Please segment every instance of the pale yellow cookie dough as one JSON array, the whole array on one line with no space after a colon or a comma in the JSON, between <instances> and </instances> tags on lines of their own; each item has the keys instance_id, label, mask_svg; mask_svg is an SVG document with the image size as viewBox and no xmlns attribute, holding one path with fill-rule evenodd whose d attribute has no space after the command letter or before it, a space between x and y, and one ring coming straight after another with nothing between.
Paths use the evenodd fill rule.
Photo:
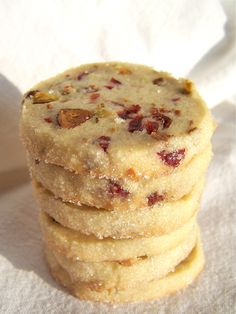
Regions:
<instances>
[{"instance_id":1,"label":"pale yellow cookie dough","mask_svg":"<svg viewBox=\"0 0 236 314\"><path fill-rule=\"evenodd\" d=\"M197 244L188 257L175 268L174 272L170 272L165 278L149 281L149 282L144 279L141 285L136 285L135 287L124 289L118 289L116 288L104 290L97 282L84 283L74 280L69 274L57 261L52 254L47 255L47 260L52 276L75 296L83 300L98 301L116 303L121 303L137 301L155 300L168 295L186 287L192 283L200 273L202 271L204 264L204 258L200 238Z\"/></svg>"},{"instance_id":2,"label":"pale yellow cookie dough","mask_svg":"<svg viewBox=\"0 0 236 314\"><path fill-rule=\"evenodd\" d=\"M188 221L196 212L199 205L199 200L202 192L204 180L202 178L193 189L191 193L174 202L166 202L142 209L138 209L134 211L127 210L117 211L109 211L83 205L79 206L66 202L62 202L60 199L56 199L54 195L40 184L33 180L33 185L35 193L36 199L40 208L46 212L63 226L76 230L87 235L93 235L101 239L107 237L111 237L115 239L139 237L142 236L159 236L175 230Z\"/></svg>"},{"instance_id":3,"label":"pale yellow cookie dough","mask_svg":"<svg viewBox=\"0 0 236 314\"><path fill-rule=\"evenodd\" d=\"M185 224L173 232L157 237L125 239L110 239L112 238L99 239L93 236L86 236L78 232L62 226L53 219L47 214L41 210L40 221L44 241L46 241L49 247L68 258L75 260L96 262L103 261L123 260L146 255L147 256L159 255L175 247L186 239L194 230L196 223L196 216L194 216Z\"/></svg>"},{"instance_id":4,"label":"pale yellow cookie dough","mask_svg":"<svg viewBox=\"0 0 236 314\"><path fill-rule=\"evenodd\" d=\"M191 234L181 243L176 247L160 255L150 257L148 256L143 256L138 258L109 262L89 262L73 261L67 258L62 253L54 252L53 248L47 246L47 243L44 244L46 255L50 256L51 253L61 267L65 269L70 276L73 282L83 282L83 284L89 284L92 282L97 284L100 288L100 290L104 290L116 288L119 289L124 289L136 286L142 284L143 281L149 281L159 279L167 275L169 272L174 270L177 265L189 255L196 243L197 228L195 228Z\"/></svg>"},{"instance_id":5,"label":"pale yellow cookie dough","mask_svg":"<svg viewBox=\"0 0 236 314\"><path fill-rule=\"evenodd\" d=\"M172 173L175 168L185 167L191 159L203 150L209 142L214 129L214 123L207 107L196 91L192 82L183 79L177 80L163 72L158 72L148 67L140 65L113 62L84 65L67 71L36 86L24 95L21 122L21 132L23 140L27 149L34 158L58 165L80 173L86 172L92 175L110 177L118 179L129 175L135 180L151 177L158 177Z\"/></svg>"},{"instance_id":6,"label":"pale yellow cookie dough","mask_svg":"<svg viewBox=\"0 0 236 314\"><path fill-rule=\"evenodd\" d=\"M83 204L94 207L110 210L123 210L145 208L159 203L177 200L187 194L191 192L196 183L200 181L208 166L212 155L210 144L202 153L196 156L183 168L177 169L167 176L163 176L158 178L144 179L137 181L130 180L128 177L118 181L114 181L104 178L95 178L90 175L80 175L66 170L62 167L46 163L42 161L36 161L30 157L28 158L30 170L33 177L56 196L66 201L74 203L78 205Z\"/></svg>"}]
</instances>

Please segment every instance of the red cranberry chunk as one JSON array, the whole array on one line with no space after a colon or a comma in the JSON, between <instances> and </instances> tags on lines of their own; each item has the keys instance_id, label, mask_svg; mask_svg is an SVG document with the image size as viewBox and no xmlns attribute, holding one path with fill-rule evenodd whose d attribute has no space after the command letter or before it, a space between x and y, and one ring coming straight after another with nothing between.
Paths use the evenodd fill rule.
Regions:
<instances>
[{"instance_id":1,"label":"red cranberry chunk","mask_svg":"<svg viewBox=\"0 0 236 314\"><path fill-rule=\"evenodd\" d=\"M110 90L114 88L114 86L106 85L104 87Z\"/></svg>"},{"instance_id":2,"label":"red cranberry chunk","mask_svg":"<svg viewBox=\"0 0 236 314\"><path fill-rule=\"evenodd\" d=\"M162 195L160 195L156 192L155 192L151 194L147 197L148 202L148 206L151 206L160 201L163 201L164 200L164 196Z\"/></svg>"},{"instance_id":3,"label":"red cranberry chunk","mask_svg":"<svg viewBox=\"0 0 236 314\"><path fill-rule=\"evenodd\" d=\"M140 105L136 104L131 105L129 108L124 109L124 110L117 113L119 117L125 120L131 118L131 115L139 112L141 108Z\"/></svg>"},{"instance_id":4,"label":"red cranberry chunk","mask_svg":"<svg viewBox=\"0 0 236 314\"><path fill-rule=\"evenodd\" d=\"M148 120L147 122L146 120L145 127L148 135L149 134L150 134L158 130L159 126L159 123L155 121L152 121Z\"/></svg>"},{"instance_id":5,"label":"red cranberry chunk","mask_svg":"<svg viewBox=\"0 0 236 314\"><path fill-rule=\"evenodd\" d=\"M99 145L104 151L105 152L107 152L107 150L109 146L111 139L109 136L102 136L98 138L97 141Z\"/></svg>"},{"instance_id":6,"label":"red cranberry chunk","mask_svg":"<svg viewBox=\"0 0 236 314\"><path fill-rule=\"evenodd\" d=\"M129 122L128 131L132 133L135 131L141 131L143 130L142 121L143 117L142 115L138 115L135 117Z\"/></svg>"},{"instance_id":7,"label":"red cranberry chunk","mask_svg":"<svg viewBox=\"0 0 236 314\"><path fill-rule=\"evenodd\" d=\"M155 108L151 113L152 113L152 118L159 122L160 122L160 123L164 129L167 128L169 128L172 122L172 119L165 115L161 113L159 113L158 109Z\"/></svg>"},{"instance_id":8,"label":"red cranberry chunk","mask_svg":"<svg viewBox=\"0 0 236 314\"><path fill-rule=\"evenodd\" d=\"M99 99L100 95L99 93L92 93L94 94L90 94L90 100L92 101L96 101L98 97Z\"/></svg>"},{"instance_id":9,"label":"red cranberry chunk","mask_svg":"<svg viewBox=\"0 0 236 314\"><path fill-rule=\"evenodd\" d=\"M113 77L112 77L110 81L111 83L121 85L119 84L123 84L121 82Z\"/></svg>"},{"instance_id":10,"label":"red cranberry chunk","mask_svg":"<svg viewBox=\"0 0 236 314\"><path fill-rule=\"evenodd\" d=\"M172 122L172 119L167 116L163 115L162 115L161 119L163 127L164 128L169 128Z\"/></svg>"},{"instance_id":11,"label":"red cranberry chunk","mask_svg":"<svg viewBox=\"0 0 236 314\"><path fill-rule=\"evenodd\" d=\"M114 197L114 196L127 197L129 194L129 192L121 187L121 185L117 183L110 180L109 183L108 191L110 195Z\"/></svg>"},{"instance_id":12,"label":"red cranberry chunk","mask_svg":"<svg viewBox=\"0 0 236 314\"><path fill-rule=\"evenodd\" d=\"M44 122L51 123L52 123L52 118L51 117L47 117L43 119L46 121Z\"/></svg>"},{"instance_id":13,"label":"red cranberry chunk","mask_svg":"<svg viewBox=\"0 0 236 314\"><path fill-rule=\"evenodd\" d=\"M182 159L184 159L185 155L185 150L184 148L173 152L167 152L164 150L160 152L157 153L157 155L159 155L162 161L169 166L176 167L178 167Z\"/></svg>"},{"instance_id":14,"label":"red cranberry chunk","mask_svg":"<svg viewBox=\"0 0 236 314\"><path fill-rule=\"evenodd\" d=\"M77 80L81 80L81 79L89 74L86 70L85 72L80 73L77 77Z\"/></svg>"},{"instance_id":15,"label":"red cranberry chunk","mask_svg":"<svg viewBox=\"0 0 236 314\"><path fill-rule=\"evenodd\" d=\"M129 107L129 112L132 113L138 113L139 112L141 108L140 105L136 104L134 104Z\"/></svg>"},{"instance_id":16,"label":"red cranberry chunk","mask_svg":"<svg viewBox=\"0 0 236 314\"><path fill-rule=\"evenodd\" d=\"M124 111L121 111L117 113L119 117L123 119L124 120L130 119L129 118L129 112L128 114L127 110L122 110Z\"/></svg>"}]
</instances>

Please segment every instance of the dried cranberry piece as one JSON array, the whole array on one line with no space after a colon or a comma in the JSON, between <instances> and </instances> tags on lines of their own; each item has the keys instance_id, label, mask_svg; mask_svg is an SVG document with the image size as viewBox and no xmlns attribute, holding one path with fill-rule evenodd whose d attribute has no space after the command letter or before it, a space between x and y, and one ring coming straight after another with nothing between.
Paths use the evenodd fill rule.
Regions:
<instances>
[{"instance_id":1,"label":"dried cranberry piece","mask_svg":"<svg viewBox=\"0 0 236 314\"><path fill-rule=\"evenodd\" d=\"M157 155L159 155L162 161L169 166L175 167L179 166L179 165L181 161L185 156L185 148L175 151L170 153L165 151L165 150L162 151L157 153Z\"/></svg>"},{"instance_id":2,"label":"dried cranberry piece","mask_svg":"<svg viewBox=\"0 0 236 314\"><path fill-rule=\"evenodd\" d=\"M110 90L114 88L114 86L106 85L104 87Z\"/></svg>"},{"instance_id":3,"label":"dried cranberry piece","mask_svg":"<svg viewBox=\"0 0 236 314\"><path fill-rule=\"evenodd\" d=\"M128 109L130 113L138 113L139 112L141 108L140 105L136 104L132 104L134 105L131 105Z\"/></svg>"},{"instance_id":4,"label":"dried cranberry piece","mask_svg":"<svg viewBox=\"0 0 236 314\"><path fill-rule=\"evenodd\" d=\"M164 85L164 78L160 77L155 79L151 82L155 85L161 86Z\"/></svg>"},{"instance_id":5,"label":"dried cranberry piece","mask_svg":"<svg viewBox=\"0 0 236 314\"><path fill-rule=\"evenodd\" d=\"M130 115L136 113L138 113L139 112L141 108L140 105L136 104L131 105L129 108L124 109L124 110L117 113L119 117L125 120L131 118Z\"/></svg>"},{"instance_id":6,"label":"dried cranberry piece","mask_svg":"<svg viewBox=\"0 0 236 314\"><path fill-rule=\"evenodd\" d=\"M148 120L147 122L146 120L145 127L145 128L147 132L147 134L150 134L158 130L159 126L159 123L155 121L152 121Z\"/></svg>"},{"instance_id":7,"label":"dried cranberry piece","mask_svg":"<svg viewBox=\"0 0 236 314\"><path fill-rule=\"evenodd\" d=\"M152 116L156 121L160 122L163 128L169 128L170 124L171 126L172 120L172 119L165 115L160 113L159 112L157 108L154 108L151 112Z\"/></svg>"},{"instance_id":8,"label":"dried cranberry piece","mask_svg":"<svg viewBox=\"0 0 236 314\"><path fill-rule=\"evenodd\" d=\"M52 123L52 118L51 117L47 117L43 119L46 121L44 122L51 123Z\"/></svg>"},{"instance_id":9,"label":"dried cranberry piece","mask_svg":"<svg viewBox=\"0 0 236 314\"><path fill-rule=\"evenodd\" d=\"M130 119L129 118L129 113L126 109L117 113L119 117L123 119L124 120Z\"/></svg>"},{"instance_id":10,"label":"dried cranberry piece","mask_svg":"<svg viewBox=\"0 0 236 314\"><path fill-rule=\"evenodd\" d=\"M77 77L77 80L81 80L83 77L88 75L90 73L86 71L83 71L85 72L81 72Z\"/></svg>"},{"instance_id":11,"label":"dried cranberry piece","mask_svg":"<svg viewBox=\"0 0 236 314\"><path fill-rule=\"evenodd\" d=\"M167 116L163 115L162 115L161 119L163 127L164 128L169 128L172 122L172 119Z\"/></svg>"},{"instance_id":12,"label":"dried cranberry piece","mask_svg":"<svg viewBox=\"0 0 236 314\"><path fill-rule=\"evenodd\" d=\"M129 192L121 187L121 185L117 183L112 181L113 180L109 180L109 184L108 191L111 196L116 196L127 197L129 194Z\"/></svg>"},{"instance_id":13,"label":"dried cranberry piece","mask_svg":"<svg viewBox=\"0 0 236 314\"><path fill-rule=\"evenodd\" d=\"M147 197L148 202L148 206L151 206L160 201L163 201L164 200L164 196L162 195L160 195L156 192L153 193L148 196Z\"/></svg>"},{"instance_id":14,"label":"dried cranberry piece","mask_svg":"<svg viewBox=\"0 0 236 314\"><path fill-rule=\"evenodd\" d=\"M109 146L111 139L109 136L100 136L97 140L97 141L99 145L104 151L105 152L107 152L107 150Z\"/></svg>"},{"instance_id":15,"label":"dried cranberry piece","mask_svg":"<svg viewBox=\"0 0 236 314\"><path fill-rule=\"evenodd\" d=\"M142 115L138 115L136 116L129 122L128 131L132 133L135 131L141 131L143 130L142 121L143 117Z\"/></svg>"},{"instance_id":16,"label":"dried cranberry piece","mask_svg":"<svg viewBox=\"0 0 236 314\"><path fill-rule=\"evenodd\" d=\"M119 84L123 84L121 82L113 77L112 77L110 81L111 83L121 85Z\"/></svg>"},{"instance_id":17,"label":"dried cranberry piece","mask_svg":"<svg viewBox=\"0 0 236 314\"><path fill-rule=\"evenodd\" d=\"M96 99L100 97L100 94L98 93L94 93L90 95L90 99L91 101L95 101Z\"/></svg>"}]
</instances>

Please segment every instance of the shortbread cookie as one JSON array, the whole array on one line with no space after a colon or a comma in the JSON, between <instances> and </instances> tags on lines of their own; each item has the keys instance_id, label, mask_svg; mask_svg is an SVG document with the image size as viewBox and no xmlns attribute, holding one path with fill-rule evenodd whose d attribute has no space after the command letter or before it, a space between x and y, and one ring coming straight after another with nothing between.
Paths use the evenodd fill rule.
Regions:
<instances>
[{"instance_id":1,"label":"shortbread cookie","mask_svg":"<svg viewBox=\"0 0 236 314\"><path fill-rule=\"evenodd\" d=\"M192 158L203 150L209 142L214 129L214 123L207 107L196 91L192 82L183 79L177 80L165 73L156 71L146 66L122 63L100 63L84 65L67 71L36 86L24 95L21 125L21 132L23 140L27 149L34 158L58 165L79 173L88 172L92 175L119 178L129 175L136 178L158 177L172 173L174 169L185 167Z\"/></svg>"},{"instance_id":2,"label":"shortbread cookie","mask_svg":"<svg viewBox=\"0 0 236 314\"><path fill-rule=\"evenodd\" d=\"M171 233L157 237L144 238L124 239L117 240L109 238L99 239L93 236L86 236L78 232L62 226L53 219L47 214L41 211L40 220L43 236L49 247L68 258L73 260L90 261L94 262L105 261L123 260L146 255L146 256L150 256L162 254L175 247L186 239L194 229L196 226L196 218L194 215L187 223Z\"/></svg>"},{"instance_id":3,"label":"shortbread cookie","mask_svg":"<svg viewBox=\"0 0 236 314\"><path fill-rule=\"evenodd\" d=\"M194 157L184 168L175 171L170 175L157 178L148 179L144 179L137 181L131 181L128 177L118 181L114 181L104 178L95 178L88 175L80 175L66 170L59 166L44 163L43 161L36 161L29 157L29 166L33 177L47 189L51 191L55 196L61 198L65 201L71 202L79 205L84 204L89 206L111 210L117 210L124 209L124 210L150 207L158 203L176 200L191 192L195 184L200 181L208 166L211 158L211 148L209 144L202 153Z\"/></svg>"},{"instance_id":4,"label":"shortbread cookie","mask_svg":"<svg viewBox=\"0 0 236 314\"><path fill-rule=\"evenodd\" d=\"M96 284L101 291L114 288L119 289L123 289L133 287L142 284L143 281L149 281L159 279L167 275L169 272L174 270L177 265L189 255L196 243L197 228L186 239L175 248L162 254L155 256L144 256L137 258L108 262L90 262L72 261L64 256L65 255L53 251L53 248L47 247L47 243L45 243L46 254L50 260L50 254L52 254L61 267L65 269L70 276L73 282L83 282L83 284L91 285L91 283Z\"/></svg>"},{"instance_id":5,"label":"shortbread cookie","mask_svg":"<svg viewBox=\"0 0 236 314\"><path fill-rule=\"evenodd\" d=\"M63 226L76 230L87 235L93 235L100 239L110 237L116 239L140 237L141 236L149 237L154 235L159 236L175 230L188 221L196 212L199 205L199 201L205 180L201 179L190 193L182 198L174 202L166 202L142 209L133 211L128 210L116 211L109 211L83 205L77 206L67 202L67 203L55 198L51 192L47 190L40 184L33 180L33 185L36 197L40 208L46 212Z\"/></svg>"},{"instance_id":6,"label":"shortbread cookie","mask_svg":"<svg viewBox=\"0 0 236 314\"><path fill-rule=\"evenodd\" d=\"M52 276L60 283L64 286L75 296L81 299L94 301L98 301L116 303L122 303L135 301L156 300L162 297L178 291L181 289L186 287L192 283L200 273L202 271L204 264L204 257L201 245L200 238L197 244L188 257L175 268L174 272L169 273L167 276L161 279L153 280L148 282L144 280L141 285L137 285L134 287L126 289L118 289L116 288L104 290L95 282L91 281L90 283L85 284L79 281L74 281L68 273L57 261L53 256L54 255L47 256L47 260Z\"/></svg>"}]
</instances>

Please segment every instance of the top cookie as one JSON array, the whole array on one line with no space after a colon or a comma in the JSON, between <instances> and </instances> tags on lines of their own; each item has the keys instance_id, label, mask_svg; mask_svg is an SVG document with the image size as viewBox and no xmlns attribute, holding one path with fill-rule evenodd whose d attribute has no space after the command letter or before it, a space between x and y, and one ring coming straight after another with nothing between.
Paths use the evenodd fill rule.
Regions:
<instances>
[{"instance_id":1,"label":"top cookie","mask_svg":"<svg viewBox=\"0 0 236 314\"><path fill-rule=\"evenodd\" d=\"M155 177L167 175L177 168L181 168L206 147L214 130L214 124L208 109L196 91L192 82L182 79L178 80L163 72L158 72L146 66L124 63L110 62L84 65L67 71L53 78L39 84L24 95L21 125L21 131L24 143L34 158L62 166L76 172L88 172L92 175L104 177L117 177L128 176L136 180L142 177Z\"/></svg>"}]
</instances>

